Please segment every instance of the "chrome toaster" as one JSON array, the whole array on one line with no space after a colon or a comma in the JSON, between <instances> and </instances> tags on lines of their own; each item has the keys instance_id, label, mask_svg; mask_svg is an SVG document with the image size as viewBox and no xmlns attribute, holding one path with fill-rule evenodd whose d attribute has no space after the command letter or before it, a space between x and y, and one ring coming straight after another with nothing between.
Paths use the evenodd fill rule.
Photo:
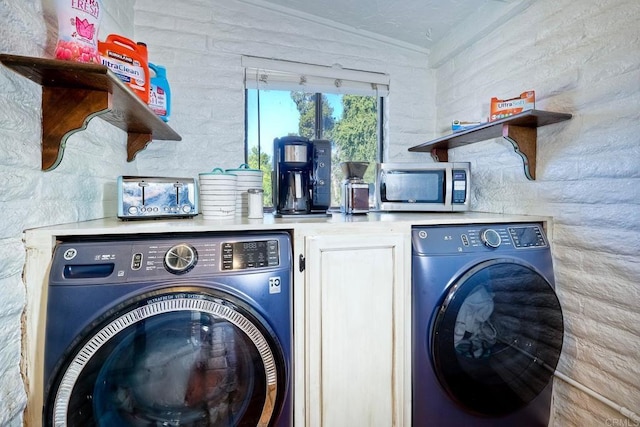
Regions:
<instances>
[{"instance_id":1,"label":"chrome toaster","mask_svg":"<svg viewBox=\"0 0 640 427\"><path fill-rule=\"evenodd\" d=\"M117 183L118 195L118 217L125 220L136 219L181 218L196 216L199 212L198 199L198 193L195 179L191 178L156 177L126 176L120 176Z\"/></svg>"}]
</instances>

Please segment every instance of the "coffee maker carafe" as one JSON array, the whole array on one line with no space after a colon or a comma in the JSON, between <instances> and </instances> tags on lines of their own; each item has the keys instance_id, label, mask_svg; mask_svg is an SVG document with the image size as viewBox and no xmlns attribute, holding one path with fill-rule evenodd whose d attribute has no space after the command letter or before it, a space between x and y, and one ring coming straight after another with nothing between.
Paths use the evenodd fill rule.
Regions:
<instances>
[{"instance_id":1,"label":"coffee maker carafe","mask_svg":"<svg viewBox=\"0 0 640 427\"><path fill-rule=\"evenodd\" d=\"M331 168L330 149L330 142L322 140L311 141L307 138L296 136L289 136L274 139L274 164L273 191L275 216L325 214L330 204L330 172Z\"/></svg>"},{"instance_id":2,"label":"coffee maker carafe","mask_svg":"<svg viewBox=\"0 0 640 427\"><path fill-rule=\"evenodd\" d=\"M274 205L277 214L284 215L306 214L310 213L310 205L311 145L309 141L302 138L292 137L278 138L274 143L275 172L274 189Z\"/></svg>"}]
</instances>

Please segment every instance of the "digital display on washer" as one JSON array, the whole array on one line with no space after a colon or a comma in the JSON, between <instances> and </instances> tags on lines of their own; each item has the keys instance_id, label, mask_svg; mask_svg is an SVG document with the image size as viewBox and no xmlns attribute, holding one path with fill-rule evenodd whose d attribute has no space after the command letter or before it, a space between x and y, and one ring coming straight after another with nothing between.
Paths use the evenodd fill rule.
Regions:
<instances>
[{"instance_id":1,"label":"digital display on washer","mask_svg":"<svg viewBox=\"0 0 640 427\"><path fill-rule=\"evenodd\" d=\"M515 247L519 248L530 247L543 247L547 245L539 227L535 226L527 226L525 227L510 227L508 230L514 242Z\"/></svg>"},{"instance_id":2,"label":"digital display on washer","mask_svg":"<svg viewBox=\"0 0 640 427\"><path fill-rule=\"evenodd\" d=\"M222 243L222 270L236 270L265 267L274 267L279 265L279 249L277 240L270 240L266 241L258 241L228 242Z\"/></svg>"}]
</instances>

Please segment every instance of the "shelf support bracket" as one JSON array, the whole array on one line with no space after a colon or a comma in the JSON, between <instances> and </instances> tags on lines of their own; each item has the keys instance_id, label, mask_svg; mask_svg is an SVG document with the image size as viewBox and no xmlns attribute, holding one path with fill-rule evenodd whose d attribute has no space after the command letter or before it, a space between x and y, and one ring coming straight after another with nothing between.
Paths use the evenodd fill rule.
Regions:
<instances>
[{"instance_id":1,"label":"shelf support bracket","mask_svg":"<svg viewBox=\"0 0 640 427\"><path fill-rule=\"evenodd\" d=\"M504 124L502 130L502 136L513 145L514 150L523 159L524 173L527 179L531 180L535 180L536 164L536 154L537 128L533 127L526 127Z\"/></svg>"},{"instance_id":2,"label":"shelf support bracket","mask_svg":"<svg viewBox=\"0 0 640 427\"><path fill-rule=\"evenodd\" d=\"M132 162L140 151L144 150L148 144L152 141L152 135L149 133L139 133L129 132L127 140L127 161Z\"/></svg>"},{"instance_id":3,"label":"shelf support bracket","mask_svg":"<svg viewBox=\"0 0 640 427\"><path fill-rule=\"evenodd\" d=\"M107 92L98 90L44 86L42 94L42 170L47 171L55 169L61 162L66 144L67 138L76 132L86 129L89 121L94 117L105 113L111 110L111 94Z\"/></svg>"},{"instance_id":4,"label":"shelf support bracket","mask_svg":"<svg viewBox=\"0 0 640 427\"><path fill-rule=\"evenodd\" d=\"M433 160L437 162L448 162L448 149L444 148L433 148L430 153Z\"/></svg>"}]
</instances>

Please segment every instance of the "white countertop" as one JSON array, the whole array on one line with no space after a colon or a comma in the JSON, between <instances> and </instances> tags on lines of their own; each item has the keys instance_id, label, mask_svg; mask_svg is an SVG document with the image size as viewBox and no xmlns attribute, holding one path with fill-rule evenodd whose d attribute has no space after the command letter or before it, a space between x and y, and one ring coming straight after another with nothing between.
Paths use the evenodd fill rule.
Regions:
<instances>
[{"instance_id":1,"label":"white countertop","mask_svg":"<svg viewBox=\"0 0 640 427\"><path fill-rule=\"evenodd\" d=\"M346 227L350 228L357 224L357 228L364 228L383 224L432 225L511 222L550 221L550 217L476 212L436 213L401 213L372 212L362 215L346 215L339 213L334 213L328 216L284 218L276 218L271 214L267 214L261 219L238 218L227 220L206 220L200 215L192 218L153 220L133 220L125 221L112 217L80 222L56 225L25 230L25 241L29 247L29 240L45 238L52 236L75 236L159 233L205 232L216 231L244 231L308 229Z\"/></svg>"}]
</instances>

